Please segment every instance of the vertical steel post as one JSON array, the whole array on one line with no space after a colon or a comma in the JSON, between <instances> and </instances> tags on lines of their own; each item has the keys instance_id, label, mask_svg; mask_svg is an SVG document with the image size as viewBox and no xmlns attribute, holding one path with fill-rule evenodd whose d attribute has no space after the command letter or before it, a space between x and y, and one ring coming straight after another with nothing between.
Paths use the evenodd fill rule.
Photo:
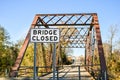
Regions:
<instances>
[{"instance_id":1,"label":"vertical steel post","mask_svg":"<svg viewBox=\"0 0 120 80\"><path fill-rule=\"evenodd\" d=\"M85 69L87 69L86 64L87 66L86 60L87 62L86 58L87 60L87 52L86 48L87 49L85 44L85 54L84 61Z\"/></svg>"},{"instance_id":2,"label":"vertical steel post","mask_svg":"<svg viewBox=\"0 0 120 80\"><path fill-rule=\"evenodd\" d=\"M57 80L59 80L59 65L57 68Z\"/></svg>"},{"instance_id":3,"label":"vertical steel post","mask_svg":"<svg viewBox=\"0 0 120 80\"><path fill-rule=\"evenodd\" d=\"M86 46L85 48L85 58L84 63L86 67Z\"/></svg>"},{"instance_id":4,"label":"vertical steel post","mask_svg":"<svg viewBox=\"0 0 120 80\"><path fill-rule=\"evenodd\" d=\"M53 54L53 80L55 80L56 67L56 43L54 43L54 47Z\"/></svg>"},{"instance_id":5,"label":"vertical steel post","mask_svg":"<svg viewBox=\"0 0 120 80\"><path fill-rule=\"evenodd\" d=\"M79 78L79 80L81 80L80 70L80 66L78 66Z\"/></svg>"},{"instance_id":6,"label":"vertical steel post","mask_svg":"<svg viewBox=\"0 0 120 80\"><path fill-rule=\"evenodd\" d=\"M94 76L93 65L94 67L94 54L95 42L95 38L94 27L92 28L91 39L91 44L92 42L91 49L91 56L92 54L91 61L91 75Z\"/></svg>"},{"instance_id":7,"label":"vertical steel post","mask_svg":"<svg viewBox=\"0 0 120 80\"><path fill-rule=\"evenodd\" d=\"M36 78L38 75L38 66L36 66Z\"/></svg>"},{"instance_id":8,"label":"vertical steel post","mask_svg":"<svg viewBox=\"0 0 120 80\"><path fill-rule=\"evenodd\" d=\"M36 41L34 44L34 75L33 80L36 80Z\"/></svg>"}]
</instances>

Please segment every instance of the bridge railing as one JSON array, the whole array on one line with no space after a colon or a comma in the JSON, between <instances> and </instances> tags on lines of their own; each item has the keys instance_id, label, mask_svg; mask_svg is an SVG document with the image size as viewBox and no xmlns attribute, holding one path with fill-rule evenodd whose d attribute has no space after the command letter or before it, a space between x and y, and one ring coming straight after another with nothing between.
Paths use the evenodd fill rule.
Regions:
<instances>
[{"instance_id":1,"label":"bridge railing","mask_svg":"<svg viewBox=\"0 0 120 80\"><path fill-rule=\"evenodd\" d=\"M92 77L93 75L93 78L97 79L99 77L100 73L100 69L96 69L93 67L98 66L100 65L98 64L95 65L69 65L57 66L56 69L56 76L57 80L59 80L60 77L66 77L67 73L68 74L76 73L78 74L72 77L72 76L67 77L68 79L70 77L74 79L75 78L79 79L80 80L81 80L81 77L91 77L89 76L85 76L80 74L88 71L89 72ZM37 66L36 73L37 77L42 78L48 78L52 77L52 72L53 74L52 67L53 66ZM33 77L34 70L33 72L33 66L21 66L19 70L20 71L15 71L18 73L18 77ZM73 69L71 68L76 68L76 70L75 70L69 71L71 70L67 71L65 70L68 69ZM82 68L86 68L84 70L80 69ZM59 75L61 74L65 74L63 76ZM50 75L51 73L51 76L46 76L49 75Z\"/></svg>"}]
</instances>

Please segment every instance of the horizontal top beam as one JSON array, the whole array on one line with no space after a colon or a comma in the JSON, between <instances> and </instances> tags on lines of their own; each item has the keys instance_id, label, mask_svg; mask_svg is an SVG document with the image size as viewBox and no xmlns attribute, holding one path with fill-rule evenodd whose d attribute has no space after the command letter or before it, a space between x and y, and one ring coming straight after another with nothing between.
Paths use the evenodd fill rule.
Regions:
<instances>
[{"instance_id":1,"label":"horizontal top beam","mask_svg":"<svg viewBox=\"0 0 120 80\"><path fill-rule=\"evenodd\" d=\"M56 15L56 16L69 15L97 15L97 13L73 13L69 14L67 13L65 14L36 14L36 16L48 16L46 15L52 16Z\"/></svg>"},{"instance_id":2,"label":"horizontal top beam","mask_svg":"<svg viewBox=\"0 0 120 80\"><path fill-rule=\"evenodd\" d=\"M79 13L75 14L36 14L36 15L38 18L36 23L32 25L37 26L46 26L44 27L53 26L91 26L99 23L98 22L98 21L93 22L93 18L95 18L93 16L98 14L95 13Z\"/></svg>"},{"instance_id":3,"label":"horizontal top beam","mask_svg":"<svg viewBox=\"0 0 120 80\"><path fill-rule=\"evenodd\" d=\"M99 25L97 23L95 24L90 23L92 24L33 24L33 26L88 26L95 25Z\"/></svg>"}]
</instances>

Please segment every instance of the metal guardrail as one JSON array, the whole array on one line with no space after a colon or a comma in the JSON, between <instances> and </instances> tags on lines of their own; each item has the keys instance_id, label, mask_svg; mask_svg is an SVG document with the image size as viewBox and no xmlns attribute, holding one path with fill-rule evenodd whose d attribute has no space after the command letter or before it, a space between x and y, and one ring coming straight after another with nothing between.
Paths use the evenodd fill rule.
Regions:
<instances>
[{"instance_id":1,"label":"metal guardrail","mask_svg":"<svg viewBox=\"0 0 120 80\"><path fill-rule=\"evenodd\" d=\"M89 68L89 73L94 72L98 72L99 74L100 70L96 70L92 71L90 71L94 69L90 68L91 65L64 65L62 66L57 66L56 69L56 76L57 80L59 80L60 76L59 75L61 74L76 73L78 74L73 77L77 77L78 80L82 80L81 77L87 77L85 78L93 76L91 77L96 78L99 76L94 75L88 76L84 76L80 74L88 71L87 68L88 66ZM18 72L18 77L33 77L33 71L34 73L33 68L33 66L21 66L19 70L20 71L15 71ZM50 66L38 66L36 72L37 77L42 78L44 77L45 79L45 77L53 72L52 69L52 67ZM73 68L77 68L77 71L73 71L75 70L71 71L64 71L69 68L72 69ZM48 70L44 71L46 70L42 71L42 70L40 72L40 69L48 69L51 71L46 71ZM83 67L87 70L81 71L81 70L82 66ZM31 74L31 76L26 76L27 74ZM95 66L99 66L99 64L95 64L97 65L93 65ZM40 74L42 75L39 75Z\"/></svg>"}]
</instances>

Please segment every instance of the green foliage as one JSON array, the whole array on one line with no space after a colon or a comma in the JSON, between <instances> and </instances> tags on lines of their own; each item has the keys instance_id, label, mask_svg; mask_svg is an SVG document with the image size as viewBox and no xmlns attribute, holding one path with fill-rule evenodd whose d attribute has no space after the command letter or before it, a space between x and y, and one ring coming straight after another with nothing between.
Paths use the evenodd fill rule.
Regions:
<instances>
[{"instance_id":1,"label":"green foliage","mask_svg":"<svg viewBox=\"0 0 120 80\"><path fill-rule=\"evenodd\" d=\"M37 50L36 53L37 51L36 58L36 66L40 67L43 66L51 66L51 63L52 65L50 58L49 60L50 56L49 54L52 54L48 52L53 52L48 50L50 50L50 46L43 45L42 43L37 43ZM33 63L34 61L33 62L34 58L33 60L34 56L34 47L33 49L34 46L31 42L28 46L23 59L21 66L29 66L33 67ZM41 72L46 72L51 69L39 68L38 71L40 72L43 71ZM33 72L33 70L29 69L27 69L27 72ZM32 74L26 74L26 76L32 76ZM42 74L38 74L39 76Z\"/></svg>"},{"instance_id":2,"label":"green foliage","mask_svg":"<svg viewBox=\"0 0 120 80\"><path fill-rule=\"evenodd\" d=\"M62 62L65 66L66 65L72 64L72 61L69 61L67 57L68 57L68 53L70 52L65 52L65 49L61 51L63 52L60 54L62 54L61 59L62 57Z\"/></svg>"},{"instance_id":3,"label":"green foliage","mask_svg":"<svg viewBox=\"0 0 120 80\"><path fill-rule=\"evenodd\" d=\"M120 54L119 49L114 49L112 54L110 51L110 44L106 43L104 43L104 49L105 55L107 66L109 78L111 80L120 80ZM120 45L119 43L118 45Z\"/></svg>"},{"instance_id":4,"label":"green foliage","mask_svg":"<svg viewBox=\"0 0 120 80\"><path fill-rule=\"evenodd\" d=\"M107 61L108 73L110 77L110 80L119 80L120 78L120 54L116 53L114 53L110 56L109 56Z\"/></svg>"},{"instance_id":5,"label":"green foliage","mask_svg":"<svg viewBox=\"0 0 120 80\"><path fill-rule=\"evenodd\" d=\"M0 26L0 76L4 76L6 75L5 73L10 71L11 67L13 66L18 55L18 53L20 49L22 46L24 40L20 40L15 44L14 45L11 41L10 43L10 36L6 30L5 31L4 27ZM37 45L37 66L52 66L52 58L53 48L53 44L49 43L51 44L47 43L49 44L39 43ZM33 44L29 44L23 59L21 66L33 66L33 56L34 52L32 51L34 51ZM67 58L67 55L71 55L72 54L72 50L65 51L65 49L61 49L60 53L61 52L60 54L59 52L59 48L57 48L56 57L56 63L58 64L62 63L60 64L64 63L62 64L70 64L70 63ZM39 71L48 72L50 72L52 69L51 68L47 69L49 68L46 69L40 68ZM33 67L32 69L27 69L25 70L29 72L33 71ZM57 61L59 60L58 57L61 57L62 60L58 63ZM66 45L69 43L65 42L65 46ZM28 75L26 76L29 76L34 75L32 74ZM41 75L40 73L39 75Z\"/></svg>"},{"instance_id":6,"label":"green foliage","mask_svg":"<svg viewBox=\"0 0 120 80\"><path fill-rule=\"evenodd\" d=\"M62 52L62 58L63 64L66 64L67 60L67 58L64 52Z\"/></svg>"},{"instance_id":7,"label":"green foliage","mask_svg":"<svg viewBox=\"0 0 120 80\"><path fill-rule=\"evenodd\" d=\"M10 71L11 66L13 65L15 60L17 56L18 50L17 46L16 46L9 41L10 37L6 30L1 26L0 27L0 76L5 76L5 73Z\"/></svg>"},{"instance_id":8,"label":"green foliage","mask_svg":"<svg viewBox=\"0 0 120 80\"><path fill-rule=\"evenodd\" d=\"M24 56L24 58L22 62L22 66L33 66L33 54L34 56L33 50L34 52L33 48L33 44L30 44L28 47Z\"/></svg>"}]
</instances>

